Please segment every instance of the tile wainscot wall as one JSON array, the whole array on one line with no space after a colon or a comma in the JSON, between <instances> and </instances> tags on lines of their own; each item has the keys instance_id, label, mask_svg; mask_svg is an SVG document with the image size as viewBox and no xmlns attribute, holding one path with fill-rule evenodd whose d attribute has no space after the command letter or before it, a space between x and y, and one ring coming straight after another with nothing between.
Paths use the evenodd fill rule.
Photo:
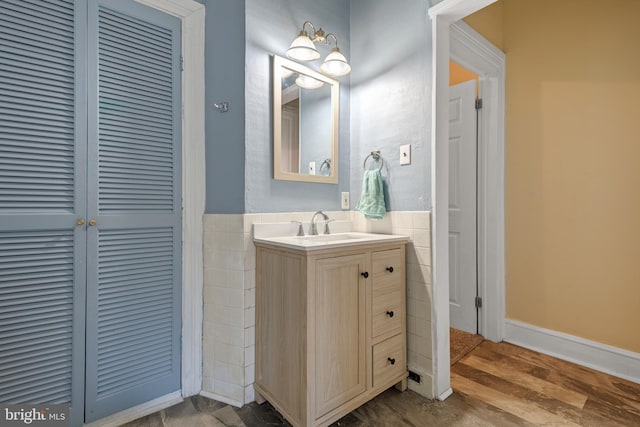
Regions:
<instances>
[{"instance_id":1,"label":"tile wainscot wall","mask_svg":"<svg viewBox=\"0 0 640 427\"><path fill-rule=\"evenodd\" d=\"M314 212L297 212L293 213L225 215L209 214L204 216L204 320L203 343L203 395L237 406L254 401L255 341L255 248L252 238L252 224L298 221L308 222ZM421 375L423 381L419 384L409 380L409 388L428 398L433 398L432 365L432 341L431 310L432 304L430 212L389 212L382 221L366 221L360 212L348 211L326 212L331 219L352 221L353 231L406 235L411 238L407 248L407 352L409 369Z\"/></svg>"}]
</instances>

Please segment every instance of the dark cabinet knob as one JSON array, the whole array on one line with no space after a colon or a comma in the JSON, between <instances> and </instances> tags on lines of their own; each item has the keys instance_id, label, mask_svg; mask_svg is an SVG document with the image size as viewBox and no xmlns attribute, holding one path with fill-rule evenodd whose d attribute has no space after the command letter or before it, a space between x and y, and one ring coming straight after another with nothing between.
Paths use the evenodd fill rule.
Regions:
<instances>
[{"instance_id":1,"label":"dark cabinet knob","mask_svg":"<svg viewBox=\"0 0 640 427\"><path fill-rule=\"evenodd\" d=\"M386 270L391 273L393 273L394 269L391 265L390 267L387 267Z\"/></svg>"},{"instance_id":2,"label":"dark cabinet knob","mask_svg":"<svg viewBox=\"0 0 640 427\"><path fill-rule=\"evenodd\" d=\"M392 365L394 365L396 361L395 358L388 358L388 362Z\"/></svg>"},{"instance_id":3,"label":"dark cabinet knob","mask_svg":"<svg viewBox=\"0 0 640 427\"><path fill-rule=\"evenodd\" d=\"M369 273L367 272L362 272L361 274L365 279L369 277Z\"/></svg>"},{"instance_id":4,"label":"dark cabinet knob","mask_svg":"<svg viewBox=\"0 0 640 427\"><path fill-rule=\"evenodd\" d=\"M386 311L386 315L390 317L390 318L394 317L394 312L392 311Z\"/></svg>"}]
</instances>

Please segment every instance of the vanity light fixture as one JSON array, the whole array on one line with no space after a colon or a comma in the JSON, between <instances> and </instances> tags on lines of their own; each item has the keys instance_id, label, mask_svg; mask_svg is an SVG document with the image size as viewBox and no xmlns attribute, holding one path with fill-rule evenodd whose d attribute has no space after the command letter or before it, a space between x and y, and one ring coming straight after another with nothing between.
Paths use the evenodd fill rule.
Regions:
<instances>
[{"instance_id":1,"label":"vanity light fixture","mask_svg":"<svg viewBox=\"0 0 640 427\"><path fill-rule=\"evenodd\" d=\"M313 43L323 43L329 45L329 38L333 38L335 46L326 58L320 68L323 73L333 76L343 76L350 73L351 68L345 57L340 51L336 36L332 33L326 34L320 27L316 30L314 25L309 21L305 21L300 32L287 51L286 54L289 58L301 61L311 61L320 58L320 54ZM310 33L305 30L308 25L312 29Z\"/></svg>"}]
</instances>

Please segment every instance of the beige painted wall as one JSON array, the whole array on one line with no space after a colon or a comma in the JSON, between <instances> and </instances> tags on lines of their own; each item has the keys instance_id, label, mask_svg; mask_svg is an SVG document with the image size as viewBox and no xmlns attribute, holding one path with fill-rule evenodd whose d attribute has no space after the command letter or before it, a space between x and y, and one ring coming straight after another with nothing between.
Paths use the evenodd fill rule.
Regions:
<instances>
[{"instance_id":1,"label":"beige painted wall","mask_svg":"<svg viewBox=\"0 0 640 427\"><path fill-rule=\"evenodd\" d=\"M479 31L499 40L507 57L506 108L506 317L640 353L640 171L640 24L640 0L610 0L606 2L591 0L501 0L501 4L466 21Z\"/></svg>"},{"instance_id":2,"label":"beige painted wall","mask_svg":"<svg viewBox=\"0 0 640 427\"><path fill-rule=\"evenodd\" d=\"M479 76L471 71L460 65L452 60L449 60L449 86L453 86L467 81L474 80L476 81L476 95L478 91L478 82Z\"/></svg>"}]
</instances>

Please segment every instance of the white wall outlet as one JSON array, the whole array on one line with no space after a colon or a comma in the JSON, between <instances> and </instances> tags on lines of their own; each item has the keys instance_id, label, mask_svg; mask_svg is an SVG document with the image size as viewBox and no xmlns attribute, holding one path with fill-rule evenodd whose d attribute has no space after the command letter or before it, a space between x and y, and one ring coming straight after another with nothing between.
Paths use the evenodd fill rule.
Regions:
<instances>
[{"instance_id":1,"label":"white wall outlet","mask_svg":"<svg viewBox=\"0 0 640 427\"><path fill-rule=\"evenodd\" d=\"M316 175L316 163L315 161L311 161L310 163L309 161L309 175Z\"/></svg>"},{"instance_id":2,"label":"white wall outlet","mask_svg":"<svg viewBox=\"0 0 640 427\"><path fill-rule=\"evenodd\" d=\"M404 145L400 146L400 165L407 165L411 164L411 144L406 144L408 145Z\"/></svg>"},{"instance_id":3,"label":"white wall outlet","mask_svg":"<svg viewBox=\"0 0 640 427\"><path fill-rule=\"evenodd\" d=\"M349 209L350 207L349 194L351 193L347 192L342 192L341 195L341 209Z\"/></svg>"}]
</instances>

